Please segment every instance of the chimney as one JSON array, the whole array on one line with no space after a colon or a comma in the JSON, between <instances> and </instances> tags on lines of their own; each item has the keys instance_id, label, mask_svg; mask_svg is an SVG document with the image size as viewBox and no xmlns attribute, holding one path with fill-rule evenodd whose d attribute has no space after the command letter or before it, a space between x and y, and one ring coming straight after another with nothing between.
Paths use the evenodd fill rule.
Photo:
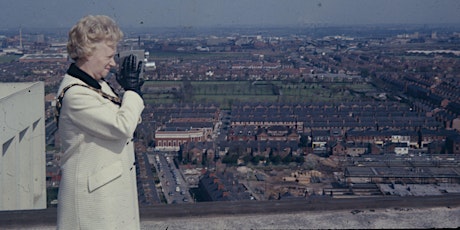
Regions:
<instances>
[{"instance_id":1,"label":"chimney","mask_svg":"<svg viewBox=\"0 0 460 230\"><path fill-rule=\"evenodd\" d=\"M19 33L19 43L20 41L19 47L21 51L23 50L22 39L22 29L20 26Z\"/></svg>"}]
</instances>

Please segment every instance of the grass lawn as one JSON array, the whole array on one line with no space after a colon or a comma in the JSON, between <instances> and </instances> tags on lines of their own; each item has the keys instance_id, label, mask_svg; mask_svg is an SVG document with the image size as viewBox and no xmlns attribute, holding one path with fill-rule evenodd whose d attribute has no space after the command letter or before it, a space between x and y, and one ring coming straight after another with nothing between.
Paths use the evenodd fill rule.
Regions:
<instances>
[{"instance_id":1,"label":"grass lawn","mask_svg":"<svg viewBox=\"0 0 460 230\"><path fill-rule=\"evenodd\" d=\"M182 99L171 93L167 93L143 94L147 103L159 104L176 103L186 100L186 102L207 103L215 103L221 105L222 108L227 109L234 103L243 102L277 102L290 103L339 102L355 100L362 96L351 93L356 91L363 92L375 90L370 84L325 83L290 83L278 81L274 81L266 82L262 81L258 82L246 81L192 81L190 84L189 94L184 96ZM147 81L146 86L153 85L159 88L175 86L179 89L184 89L183 81Z\"/></svg>"},{"instance_id":2,"label":"grass lawn","mask_svg":"<svg viewBox=\"0 0 460 230\"><path fill-rule=\"evenodd\" d=\"M20 60L18 59L22 56L17 55L13 55L7 54L9 55L0 55L0 63L8 63L10 62Z\"/></svg>"}]
</instances>

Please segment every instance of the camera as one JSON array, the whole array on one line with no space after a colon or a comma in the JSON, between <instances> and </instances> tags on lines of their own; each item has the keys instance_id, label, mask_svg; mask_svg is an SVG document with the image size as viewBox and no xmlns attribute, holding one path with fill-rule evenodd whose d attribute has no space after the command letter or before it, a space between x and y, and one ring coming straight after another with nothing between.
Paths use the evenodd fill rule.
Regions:
<instances>
[{"instance_id":1,"label":"camera","mask_svg":"<svg viewBox=\"0 0 460 230\"><path fill-rule=\"evenodd\" d=\"M114 71L120 72L121 68L124 58L132 54L132 55L136 55L137 65L142 61L143 69L145 73L146 69L151 70L155 70L156 68L155 62L149 62L148 60L149 56L149 52L144 51L146 50L142 50L138 49L140 50L128 50L119 52L116 56L116 60L118 67L118 69ZM144 73L142 73L141 74L141 78L144 78Z\"/></svg>"},{"instance_id":2,"label":"camera","mask_svg":"<svg viewBox=\"0 0 460 230\"><path fill-rule=\"evenodd\" d=\"M121 72L121 68L123 63L123 61L125 58L126 57L132 55L136 56L137 63L136 65L137 67L142 60L143 65L143 69L145 69L145 64L146 60L145 55L143 50L128 50L126 51L120 51L122 52L118 53L117 58L118 72Z\"/></svg>"}]
</instances>

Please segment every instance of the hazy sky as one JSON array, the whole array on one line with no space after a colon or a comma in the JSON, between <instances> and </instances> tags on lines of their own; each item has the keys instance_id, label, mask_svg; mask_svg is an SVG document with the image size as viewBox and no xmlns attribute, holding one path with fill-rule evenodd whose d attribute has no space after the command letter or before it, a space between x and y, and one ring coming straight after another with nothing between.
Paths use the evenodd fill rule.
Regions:
<instances>
[{"instance_id":1,"label":"hazy sky","mask_svg":"<svg viewBox=\"0 0 460 230\"><path fill-rule=\"evenodd\" d=\"M84 15L93 14L105 14L115 19L121 27L134 26L151 27L172 26L190 27L197 26L282 25L340 24L413 23L421 24L453 23L460 24L460 0L0 0L0 28L34 27L70 27Z\"/></svg>"}]
</instances>

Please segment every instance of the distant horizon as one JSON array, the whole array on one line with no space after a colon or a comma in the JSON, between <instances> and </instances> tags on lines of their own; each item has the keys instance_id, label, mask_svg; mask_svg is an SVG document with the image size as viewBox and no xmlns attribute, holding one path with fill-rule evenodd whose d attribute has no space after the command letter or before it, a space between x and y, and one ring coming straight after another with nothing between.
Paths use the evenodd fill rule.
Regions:
<instances>
[{"instance_id":1,"label":"distant horizon","mask_svg":"<svg viewBox=\"0 0 460 230\"><path fill-rule=\"evenodd\" d=\"M0 28L65 28L69 29L81 18L86 15L106 15L112 18L123 28L187 28L268 27L298 27L302 28L314 26L393 25L458 25L460 21L460 1L456 0L346 0L256 0L247 1L243 0L196 0L192 1L170 0L166 1L152 0L139 0L135 1L117 0L102 1L86 0L77 1L67 0L53 0L27 1L5 1L0 9Z\"/></svg>"},{"instance_id":2,"label":"distant horizon","mask_svg":"<svg viewBox=\"0 0 460 230\"><path fill-rule=\"evenodd\" d=\"M157 29L162 30L208 30L231 29L303 29L332 29L337 28L350 29L354 28L369 29L389 29L392 27L399 29L409 29L413 30L422 29L445 29L460 30L460 23L433 23L429 24L425 23L412 23L408 24L396 23L382 23L378 24L310 24L298 25L294 24L290 25L231 25L214 26L212 25L190 26L151 26L147 27L141 26L119 26L124 31L137 31ZM39 31L49 31L50 30L66 32L67 33L70 28L64 27L59 27L45 26L41 27L25 26L19 26L15 27L0 27L0 36L2 32L13 32L21 30L26 33L29 31L35 33Z\"/></svg>"}]
</instances>

